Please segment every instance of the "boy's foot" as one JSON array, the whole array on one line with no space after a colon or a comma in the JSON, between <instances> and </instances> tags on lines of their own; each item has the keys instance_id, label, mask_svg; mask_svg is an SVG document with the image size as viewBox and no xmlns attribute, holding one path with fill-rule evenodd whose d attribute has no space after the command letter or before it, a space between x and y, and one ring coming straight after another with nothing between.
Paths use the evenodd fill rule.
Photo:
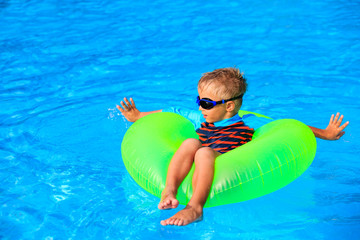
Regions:
<instances>
[{"instance_id":1,"label":"boy's foot","mask_svg":"<svg viewBox=\"0 0 360 240\"><path fill-rule=\"evenodd\" d=\"M179 205L179 201L176 198L176 193L169 191L165 188L162 193L162 197L160 203L159 202L158 207L161 211L162 210L173 208L175 208Z\"/></svg>"},{"instance_id":2,"label":"boy's foot","mask_svg":"<svg viewBox=\"0 0 360 240\"><path fill-rule=\"evenodd\" d=\"M188 204L185 208L177 213L172 217L168 219L164 220L160 222L163 226L167 225L171 225L184 226L189 224L193 222L200 221L202 220L203 212L203 210L201 206L197 207L193 207L189 205Z\"/></svg>"}]
</instances>

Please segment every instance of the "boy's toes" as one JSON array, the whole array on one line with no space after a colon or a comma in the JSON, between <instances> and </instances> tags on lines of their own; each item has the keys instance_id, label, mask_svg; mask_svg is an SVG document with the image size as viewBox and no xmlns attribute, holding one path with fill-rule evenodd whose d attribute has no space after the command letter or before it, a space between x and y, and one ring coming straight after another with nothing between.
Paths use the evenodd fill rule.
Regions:
<instances>
[{"instance_id":1,"label":"boy's toes","mask_svg":"<svg viewBox=\"0 0 360 240\"><path fill-rule=\"evenodd\" d=\"M165 204L165 207L172 207L172 200L168 199Z\"/></svg>"},{"instance_id":2,"label":"boy's toes","mask_svg":"<svg viewBox=\"0 0 360 240\"><path fill-rule=\"evenodd\" d=\"M179 203L179 201L177 199L173 198L168 198L170 199L165 199L159 203L158 208L162 210L167 209L174 208L178 207Z\"/></svg>"},{"instance_id":3,"label":"boy's toes","mask_svg":"<svg viewBox=\"0 0 360 240\"><path fill-rule=\"evenodd\" d=\"M167 219L165 220L163 220L159 223L161 223L161 225L165 226L169 224L168 222L170 221Z\"/></svg>"},{"instance_id":4,"label":"boy's toes","mask_svg":"<svg viewBox=\"0 0 360 240\"><path fill-rule=\"evenodd\" d=\"M182 219L178 219L178 221L176 223L177 226L181 226L184 225L184 220Z\"/></svg>"},{"instance_id":5,"label":"boy's toes","mask_svg":"<svg viewBox=\"0 0 360 240\"><path fill-rule=\"evenodd\" d=\"M175 225L174 224L176 220L176 219L173 218L169 220L169 224L171 225Z\"/></svg>"},{"instance_id":6,"label":"boy's toes","mask_svg":"<svg viewBox=\"0 0 360 240\"><path fill-rule=\"evenodd\" d=\"M163 208L164 208L168 205L168 201L170 200L164 200L164 201L160 203L160 207Z\"/></svg>"},{"instance_id":7,"label":"boy's toes","mask_svg":"<svg viewBox=\"0 0 360 240\"><path fill-rule=\"evenodd\" d=\"M181 219L175 219L173 223L173 225L178 225L178 224L180 220Z\"/></svg>"}]
</instances>

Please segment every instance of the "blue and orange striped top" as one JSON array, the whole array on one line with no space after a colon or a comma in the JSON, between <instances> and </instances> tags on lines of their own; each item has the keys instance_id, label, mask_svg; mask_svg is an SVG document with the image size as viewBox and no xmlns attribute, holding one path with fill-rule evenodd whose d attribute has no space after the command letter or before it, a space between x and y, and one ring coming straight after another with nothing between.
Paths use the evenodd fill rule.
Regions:
<instances>
[{"instance_id":1,"label":"blue and orange striped top","mask_svg":"<svg viewBox=\"0 0 360 240\"><path fill-rule=\"evenodd\" d=\"M205 122L201 124L201 127L196 130L197 134L199 135L199 139L204 147L209 147L220 153L224 153L236 148L250 141L251 141L254 131L255 130L245 125L242 120L227 126L216 127L213 123L209 123Z\"/></svg>"}]
</instances>

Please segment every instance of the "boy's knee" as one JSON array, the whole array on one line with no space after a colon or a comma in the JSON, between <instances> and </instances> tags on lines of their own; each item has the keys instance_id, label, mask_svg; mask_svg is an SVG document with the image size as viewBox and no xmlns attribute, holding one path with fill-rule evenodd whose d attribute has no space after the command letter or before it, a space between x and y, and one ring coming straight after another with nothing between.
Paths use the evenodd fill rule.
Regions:
<instances>
[{"instance_id":1,"label":"boy's knee","mask_svg":"<svg viewBox=\"0 0 360 240\"><path fill-rule=\"evenodd\" d=\"M196 152L195 157L195 163L201 161L201 162L206 161L210 163L214 162L216 157L216 155L213 149L209 147L202 147Z\"/></svg>"},{"instance_id":2,"label":"boy's knee","mask_svg":"<svg viewBox=\"0 0 360 240\"><path fill-rule=\"evenodd\" d=\"M194 147L196 149L202 148L200 147L202 146L200 141L198 139L192 138L188 138L190 139L186 139L183 143L183 145L187 145L186 146L191 148Z\"/></svg>"}]
</instances>

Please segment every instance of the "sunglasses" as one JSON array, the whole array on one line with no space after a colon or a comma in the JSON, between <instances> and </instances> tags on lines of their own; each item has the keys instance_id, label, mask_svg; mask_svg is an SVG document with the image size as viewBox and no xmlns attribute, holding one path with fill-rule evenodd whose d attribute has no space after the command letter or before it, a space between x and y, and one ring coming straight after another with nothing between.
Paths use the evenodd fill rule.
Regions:
<instances>
[{"instance_id":1,"label":"sunglasses","mask_svg":"<svg viewBox=\"0 0 360 240\"><path fill-rule=\"evenodd\" d=\"M208 98L202 98L201 100L199 96L197 96L197 100L196 103L204 109L208 110L213 108L215 105L219 104L223 104L229 101L231 101L242 97L244 95L242 94L236 97L225 100L218 101L214 101Z\"/></svg>"}]
</instances>

